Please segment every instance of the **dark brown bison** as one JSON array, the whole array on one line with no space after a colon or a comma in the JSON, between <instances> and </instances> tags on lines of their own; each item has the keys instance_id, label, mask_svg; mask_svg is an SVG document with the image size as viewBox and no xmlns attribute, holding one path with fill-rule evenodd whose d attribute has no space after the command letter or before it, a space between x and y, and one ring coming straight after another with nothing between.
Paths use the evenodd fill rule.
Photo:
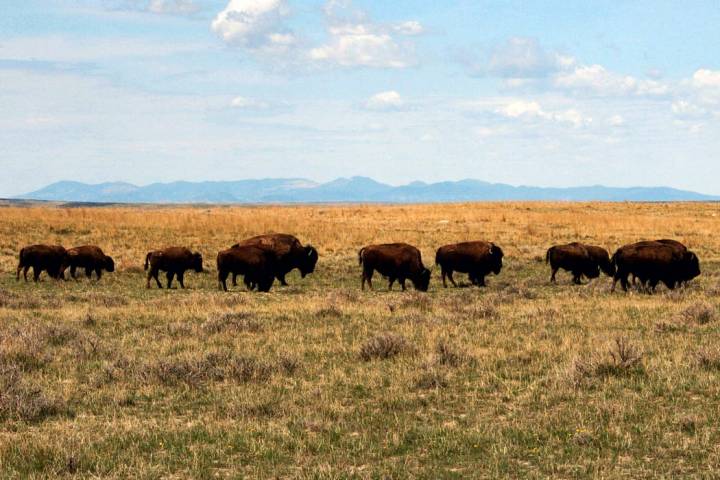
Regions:
<instances>
[{"instance_id":1,"label":"dark brown bison","mask_svg":"<svg viewBox=\"0 0 720 480\"><path fill-rule=\"evenodd\" d=\"M33 267L33 280L37 282L43 270L46 271L51 278L58 279L64 279L63 271L62 267L66 257L67 253L66 249L59 245L33 245L22 248L19 254L19 262L16 273L16 280L20 279L20 271L23 270L23 275L26 282L28 269Z\"/></svg>"},{"instance_id":2,"label":"dark brown bison","mask_svg":"<svg viewBox=\"0 0 720 480\"><path fill-rule=\"evenodd\" d=\"M110 272L114 272L114 260L109 256L105 255L103 251L97 246L88 245L69 249L62 267L63 275L66 268L70 267L70 274L73 279L76 279L76 269L83 268L87 277L91 278L92 272L96 273L98 280L101 278L103 270Z\"/></svg>"},{"instance_id":3,"label":"dark brown bison","mask_svg":"<svg viewBox=\"0 0 720 480\"><path fill-rule=\"evenodd\" d=\"M502 249L491 242L479 241L470 241L442 246L437 250L435 259L436 265L440 265L443 284L447 288L446 277L450 279L453 286L458 286L453 278L453 271L468 273L468 277L472 284L485 287L485 276L490 273L499 274L502 268L504 255Z\"/></svg>"},{"instance_id":4,"label":"dark brown bison","mask_svg":"<svg viewBox=\"0 0 720 480\"><path fill-rule=\"evenodd\" d=\"M628 288L628 275L632 274L639 279L642 285L654 291L658 283L663 282L669 289L673 289L680 283L691 280L701 274L698 256L691 251L682 249L673 243L654 241L646 241L624 246L617 250L610 260L616 267L612 290L614 291L618 279L624 291Z\"/></svg>"},{"instance_id":5,"label":"dark brown bison","mask_svg":"<svg viewBox=\"0 0 720 480\"><path fill-rule=\"evenodd\" d=\"M274 268L275 276L283 286L287 286L285 278L286 274L296 268L299 269L302 278L314 271L319 257L316 249L310 245L303 246L297 238L288 234L269 234L252 237L242 241L232 246L232 248L251 245L266 250L273 251L275 259ZM233 275L233 285L236 285L236 275Z\"/></svg>"},{"instance_id":6,"label":"dark brown bison","mask_svg":"<svg viewBox=\"0 0 720 480\"><path fill-rule=\"evenodd\" d=\"M425 268L422 262L420 251L415 247L405 243L394 243L390 244L372 245L364 247L358 252L359 263L363 267L361 288L364 289L366 281L372 290L372 277L375 270L389 279L388 289L392 290L393 283L398 279L403 291L406 289L405 280L410 279L416 289L423 292L428 290L431 273L429 269Z\"/></svg>"},{"instance_id":7,"label":"dark brown bison","mask_svg":"<svg viewBox=\"0 0 720 480\"><path fill-rule=\"evenodd\" d=\"M548 249L546 253L546 262L550 264L551 270L550 282L556 283L556 274L559 269L563 269L572 273L574 284L581 284L581 277L584 276L590 279L599 278L601 265L606 273L613 271L608 258L607 264L605 264L602 252L605 252L605 257L609 257L608 253L600 247L588 246L577 242L573 242L568 244L554 246Z\"/></svg>"},{"instance_id":8,"label":"dark brown bison","mask_svg":"<svg viewBox=\"0 0 720 480\"><path fill-rule=\"evenodd\" d=\"M148 270L147 277L146 288L150 288L150 281L153 277L157 284L158 288L162 288L158 275L160 271L166 271L167 284L167 288L171 288L173 279L176 275L181 287L185 289L184 282L184 275L187 270L192 270L198 273L203 272L202 259L202 255L183 247L171 247L161 250L148 252L145 259L144 269Z\"/></svg>"},{"instance_id":9,"label":"dark brown bison","mask_svg":"<svg viewBox=\"0 0 720 480\"><path fill-rule=\"evenodd\" d=\"M670 239L658 239L660 240L645 241L641 241L634 244L635 245L651 245L655 243L660 243L668 246L672 248L681 253L689 250L685 245L680 242L676 240ZM632 284L636 285L638 277L632 274ZM643 287L643 288L647 288L646 282L641 282ZM687 283L684 281L680 283Z\"/></svg>"},{"instance_id":10,"label":"dark brown bison","mask_svg":"<svg viewBox=\"0 0 720 480\"><path fill-rule=\"evenodd\" d=\"M268 292L273 284L277 270L275 254L270 250L251 245L244 245L240 246L234 246L218 253L217 258L218 280L220 289L227 291L227 278L229 274L244 276L244 282L250 291L255 287L262 292Z\"/></svg>"}]
</instances>

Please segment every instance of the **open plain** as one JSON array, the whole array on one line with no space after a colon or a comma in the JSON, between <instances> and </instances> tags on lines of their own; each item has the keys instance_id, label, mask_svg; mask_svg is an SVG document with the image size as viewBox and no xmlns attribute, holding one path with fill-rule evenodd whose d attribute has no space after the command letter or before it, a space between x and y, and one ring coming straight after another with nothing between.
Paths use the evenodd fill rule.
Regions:
<instances>
[{"instance_id":1,"label":"open plain","mask_svg":"<svg viewBox=\"0 0 720 480\"><path fill-rule=\"evenodd\" d=\"M224 207L117 207L7 206L0 208L0 478L41 478L58 474L83 478L224 478L228 477L371 478L642 477L711 476L720 469L720 221L718 204L473 203L469 204L391 206L375 205ZM572 286L568 272L560 272L557 285L550 284L544 253L550 245L577 240L614 250L625 243L654 238L677 238L699 254L703 273L686 288L670 291L660 286L656 294L610 292L611 279L604 276L585 285ZM428 293L386 291L387 283L376 276L375 291L361 291L357 249L369 243L404 241L420 247L426 266L432 266L437 246L470 239L493 240L505 250L504 268L499 276L489 275L487 288L469 287L465 274L455 274L465 287L443 289L435 267ZM296 271L288 276L289 287L274 286L270 293L217 290L215 253L244 238L266 232L288 232L319 249L320 259L315 273L301 280ZM116 271L96 280L15 282L18 250L35 243L97 244L116 260ZM180 244L203 253L206 272L186 275L187 290L146 289L142 264L149 249Z\"/></svg>"}]
</instances>

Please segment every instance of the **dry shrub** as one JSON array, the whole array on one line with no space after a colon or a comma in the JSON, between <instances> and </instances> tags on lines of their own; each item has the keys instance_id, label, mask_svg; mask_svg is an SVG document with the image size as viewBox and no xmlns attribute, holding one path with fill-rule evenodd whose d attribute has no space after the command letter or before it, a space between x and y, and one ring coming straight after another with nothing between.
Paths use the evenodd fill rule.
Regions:
<instances>
[{"instance_id":1,"label":"dry shrub","mask_svg":"<svg viewBox=\"0 0 720 480\"><path fill-rule=\"evenodd\" d=\"M226 312L215 318L210 317L202 324L201 328L208 334L217 334L225 331L242 332L250 332L255 333L263 330L262 324L252 319L252 314L245 312Z\"/></svg>"},{"instance_id":2,"label":"dry shrub","mask_svg":"<svg viewBox=\"0 0 720 480\"><path fill-rule=\"evenodd\" d=\"M41 387L37 386L22 378L22 373L20 369L12 367L0 367L0 419L8 420L40 421L48 417L56 415L63 411L62 403L48 397Z\"/></svg>"},{"instance_id":3,"label":"dry shrub","mask_svg":"<svg viewBox=\"0 0 720 480\"><path fill-rule=\"evenodd\" d=\"M679 320L687 324L695 323L696 324L703 325L714 321L717 317L717 310L712 304L705 302L699 302L689 306L679 313Z\"/></svg>"},{"instance_id":4,"label":"dry shrub","mask_svg":"<svg viewBox=\"0 0 720 480\"><path fill-rule=\"evenodd\" d=\"M474 359L470 356L456 347L450 344L445 340L439 340L436 347L437 360L439 364L451 367L458 367L472 363Z\"/></svg>"},{"instance_id":5,"label":"dry shrub","mask_svg":"<svg viewBox=\"0 0 720 480\"><path fill-rule=\"evenodd\" d=\"M388 359L396 356L401 353L411 350L411 347L406 338L401 335L387 332L375 336L369 339L366 343L362 345L360 352L360 357L365 361L369 361L373 359Z\"/></svg>"},{"instance_id":6,"label":"dry shrub","mask_svg":"<svg viewBox=\"0 0 720 480\"><path fill-rule=\"evenodd\" d=\"M576 359L572 364L571 374L574 385L577 387L594 379L603 378L611 376L623 376L642 372L642 361L643 354L640 349L631 343L624 337L619 337L614 340L612 345L609 349L606 356L593 355L586 359Z\"/></svg>"},{"instance_id":7,"label":"dry shrub","mask_svg":"<svg viewBox=\"0 0 720 480\"><path fill-rule=\"evenodd\" d=\"M411 291L406 294L406 298L403 298L399 303L400 308L415 308L421 311L426 312L430 311L432 306L432 301L429 295L426 293L415 291Z\"/></svg>"},{"instance_id":8,"label":"dry shrub","mask_svg":"<svg viewBox=\"0 0 720 480\"><path fill-rule=\"evenodd\" d=\"M56 309L62 307L62 302L56 297L40 292L28 292L21 294L2 289L0 289L0 307L19 310L35 310L45 308Z\"/></svg>"},{"instance_id":9,"label":"dry shrub","mask_svg":"<svg viewBox=\"0 0 720 480\"><path fill-rule=\"evenodd\" d=\"M104 343L101 338L93 333L89 332L78 335L74 338L73 345L75 349L76 358L83 360L96 359L101 357L105 353L106 349Z\"/></svg>"},{"instance_id":10,"label":"dry shrub","mask_svg":"<svg viewBox=\"0 0 720 480\"><path fill-rule=\"evenodd\" d=\"M296 371L299 366L297 361L283 357L274 362L270 362L253 357L235 355L229 352L212 352L198 358L182 358L164 359L145 367L141 372L141 377L146 380L152 379L166 385L175 385L183 383L192 386L198 386L208 382L230 380L241 382L262 381L267 381L274 373L279 372L290 375Z\"/></svg>"},{"instance_id":11,"label":"dry shrub","mask_svg":"<svg viewBox=\"0 0 720 480\"><path fill-rule=\"evenodd\" d=\"M697 365L702 369L715 371L720 370L720 350L716 347L706 347L698 350L694 353L694 359Z\"/></svg>"},{"instance_id":12,"label":"dry shrub","mask_svg":"<svg viewBox=\"0 0 720 480\"><path fill-rule=\"evenodd\" d=\"M437 389L446 388L448 385L447 373L435 368L428 368L419 374L415 381L415 388L420 389Z\"/></svg>"},{"instance_id":13,"label":"dry shrub","mask_svg":"<svg viewBox=\"0 0 720 480\"><path fill-rule=\"evenodd\" d=\"M343 317L344 314L341 308L333 304L318 309L315 315L320 318L325 319L335 319Z\"/></svg>"},{"instance_id":14,"label":"dry shrub","mask_svg":"<svg viewBox=\"0 0 720 480\"><path fill-rule=\"evenodd\" d=\"M8 332L3 332L0 336L0 368L7 367L15 367L22 371L27 372L44 367L50 361L50 357L45 350L46 342L44 331L36 327L28 327L26 328L15 328Z\"/></svg>"}]
</instances>

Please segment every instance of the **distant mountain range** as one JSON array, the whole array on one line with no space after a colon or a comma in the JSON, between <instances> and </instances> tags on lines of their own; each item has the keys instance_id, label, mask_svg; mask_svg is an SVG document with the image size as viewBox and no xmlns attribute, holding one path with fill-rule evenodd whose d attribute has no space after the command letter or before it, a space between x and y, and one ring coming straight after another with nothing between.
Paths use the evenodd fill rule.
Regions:
<instances>
[{"instance_id":1,"label":"distant mountain range","mask_svg":"<svg viewBox=\"0 0 720 480\"><path fill-rule=\"evenodd\" d=\"M718 201L720 197L666 187L642 187L620 188L597 186L562 188L548 188L490 183L477 180L466 180L432 183L414 182L401 186L391 186L366 177L340 178L327 183L319 183L304 179L265 179L215 182L187 182L157 183L141 186L118 182L113 183L91 184L68 181L57 182L36 191L17 197L21 199L73 202L112 203L203 203L224 204L247 203L302 203L357 202L420 203L475 201L530 200L593 201Z\"/></svg>"}]
</instances>

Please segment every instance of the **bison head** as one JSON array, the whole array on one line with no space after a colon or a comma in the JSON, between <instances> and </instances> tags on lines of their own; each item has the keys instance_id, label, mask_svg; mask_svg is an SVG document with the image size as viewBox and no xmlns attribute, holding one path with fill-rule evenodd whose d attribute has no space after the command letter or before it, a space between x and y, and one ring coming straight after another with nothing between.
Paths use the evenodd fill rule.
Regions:
<instances>
[{"instance_id":1,"label":"bison head","mask_svg":"<svg viewBox=\"0 0 720 480\"><path fill-rule=\"evenodd\" d=\"M114 272L115 268L114 260L109 256L105 256L104 259L104 269L108 272Z\"/></svg>"},{"instance_id":2,"label":"bison head","mask_svg":"<svg viewBox=\"0 0 720 480\"><path fill-rule=\"evenodd\" d=\"M318 260L319 256L316 249L312 245L308 245L303 248L302 259L301 257L300 264L299 268L301 273L301 277L304 278L308 274L313 273Z\"/></svg>"},{"instance_id":3,"label":"bison head","mask_svg":"<svg viewBox=\"0 0 720 480\"><path fill-rule=\"evenodd\" d=\"M501 248L494 244L491 244L489 253L492 260L491 266L492 272L496 275L498 275L502 269L504 253Z\"/></svg>"},{"instance_id":4,"label":"bison head","mask_svg":"<svg viewBox=\"0 0 720 480\"><path fill-rule=\"evenodd\" d=\"M431 274L431 270L424 268L418 275L411 279L415 288L420 291L424 292L428 291Z\"/></svg>"},{"instance_id":5,"label":"bison head","mask_svg":"<svg viewBox=\"0 0 720 480\"><path fill-rule=\"evenodd\" d=\"M203 272L202 257L202 255L198 252L194 252L192 258L192 267L195 272L199 273ZM218 257L218 262L219 260L219 255Z\"/></svg>"},{"instance_id":6,"label":"bison head","mask_svg":"<svg viewBox=\"0 0 720 480\"><path fill-rule=\"evenodd\" d=\"M681 279L684 281L688 281L700 275L701 273L698 256L694 252L688 251L684 253L684 266L682 274L683 278Z\"/></svg>"}]
</instances>

